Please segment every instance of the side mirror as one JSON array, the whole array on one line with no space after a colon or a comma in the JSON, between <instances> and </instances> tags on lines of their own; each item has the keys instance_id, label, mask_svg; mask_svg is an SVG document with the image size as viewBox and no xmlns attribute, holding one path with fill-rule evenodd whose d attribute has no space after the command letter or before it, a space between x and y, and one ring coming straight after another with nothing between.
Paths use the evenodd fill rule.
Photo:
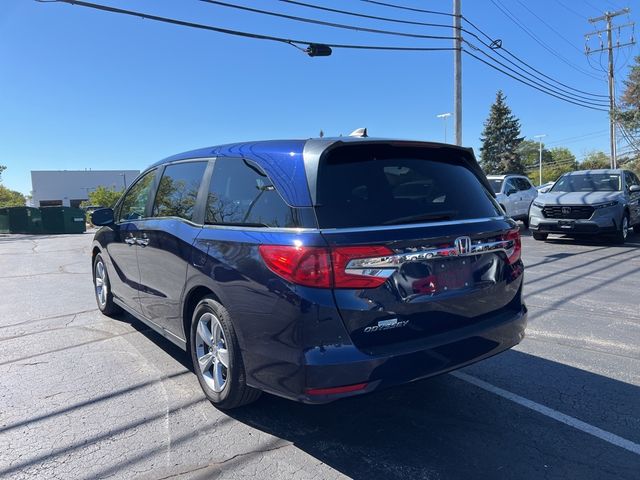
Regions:
<instances>
[{"instance_id":1,"label":"side mirror","mask_svg":"<svg viewBox=\"0 0 640 480\"><path fill-rule=\"evenodd\" d=\"M506 195L509 196L516 193L518 191L514 188L511 188L507 190Z\"/></svg>"},{"instance_id":2,"label":"side mirror","mask_svg":"<svg viewBox=\"0 0 640 480\"><path fill-rule=\"evenodd\" d=\"M99 226L103 226L110 225L114 223L114 213L113 209L109 208L101 208L93 211L90 216L91 222L94 225Z\"/></svg>"},{"instance_id":3,"label":"side mirror","mask_svg":"<svg viewBox=\"0 0 640 480\"><path fill-rule=\"evenodd\" d=\"M629 189L630 193L635 193L640 192L640 185L631 185Z\"/></svg>"}]
</instances>

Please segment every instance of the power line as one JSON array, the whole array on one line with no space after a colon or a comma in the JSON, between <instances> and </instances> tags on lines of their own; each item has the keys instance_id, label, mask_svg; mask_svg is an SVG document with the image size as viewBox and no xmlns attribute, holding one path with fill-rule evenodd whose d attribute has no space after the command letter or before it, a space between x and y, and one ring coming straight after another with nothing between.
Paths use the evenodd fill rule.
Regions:
<instances>
[{"instance_id":1,"label":"power line","mask_svg":"<svg viewBox=\"0 0 640 480\"><path fill-rule=\"evenodd\" d=\"M450 51L455 49L451 47L415 47L393 46L366 45L348 44L340 44L316 42L260 34L249 32L228 29L216 26L184 21L166 17L158 16L137 11L128 10L77 0L35 0L41 3L65 3L98 10L141 18L165 23L216 32L229 35L262 40L272 41L295 46L302 45L309 45L321 43L332 48L396 51Z\"/></svg>"},{"instance_id":2,"label":"power line","mask_svg":"<svg viewBox=\"0 0 640 480\"><path fill-rule=\"evenodd\" d=\"M537 43L554 56L570 67L579 72L592 78L600 79L589 72L575 65L543 41L527 27L503 4L495 0L490 0L493 5L495 6L517 26L529 36Z\"/></svg>"},{"instance_id":3,"label":"power line","mask_svg":"<svg viewBox=\"0 0 640 480\"><path fill-rule=\"evenodd\" d=\"M255 13L307 23L325 26L350 30L389 35L424 39L447 40L452 40L456 37L448 36L440 36L417 34L386 30L375 29L318 20L269 11L215 0L199 0L202 2Z\"/></svg>"},{"instance_id":4,"label":"power line","mask_svg":"<svg viewBox=\"0 0 640 480\"><path fill-rule=\"evenodd\" d=\"M560 38L581 54L583 53L574 43L569 40L556 29L552 26L549 23L539 16L524 3L520 0L516 0L520 5L536 18Z\"/></svg>"},{"instance_id":5,"label":"power line","mask_svg":"<svg viewBox=\"0 0 640 480\"><path fill-rule=\"evenodd\" d=\"M570 99L575 101L577 105L585 106L588 105L606 107L606 104L582 99L579 95L571 94L561 93L556 89L551 89L534 80L529 79L531 78L524 77L513 69L496 59L474 45L467 41L463 40L465 44L466 44L475 50L489 58L496 63L522 78L526 78L530 82L538 86L540 91L544 91L546 93L551 94L550 92L556 93L556 98L566 99Z\"/></svg>"},{"instance_id":6,"label":"power line","mask_svg":"<svg viewBox=\"0 0 640 480\"><path fill-rule=\"evenodd\" d=\"M329 22L313 19L260 9L254 8L218 0L199 0L211 4L280 18L296 21L321 25L330 27L381 34L418 38L425 39L445 39L450 40L454 37L413 34L402 32L367 28L333 22ZM545 91L550 90L562 97L566 96L577 102L583 103L595 106L604 106L581 95L577 95L557 87L553 86L544 80L540 83L538 78L525 78L530 82L540 87ZM517 75L522 75L511 68L468 42L464 41L470 46L484 55L493 61ZM488 48L492 48L480 39L475 34L470 33ZM520 67L515 66L528 75L531 75ZM350 14L353 12L341 11L339 13ZM288 3L295 3L299 4L302 2L293 2L285 0ZM545 83L552 88L549 88L541 83ZM505 58L503 55L497 52L500 57ZM510 60L506 60L513 64Z\"/></svg>"},{"instance_id":7,"label":"power line","mask_svg":"<svg viewBox=\"0 0 640 480\"><path fill-rule=\"evenodd\" d=\"M594 97L608 98L608 95L597 94L574 88L551 77L545 74L520 58L502 45L499 48L511 57L531 70L548 79L568 89ZM463 20L491 42L495 42L495 40L468 18L463 16ZM476 38L478 37L464 28L463 31L474 36Z\"/></svg>"},{"instance_id":8,"label":"power line","mask_svg":"<svg viewBox=\"0 0 640 480\"><path fill-rule=\"evenodd\" d=\"M565 94L577 97L581 100L589 100L590 98L567 91L539 78L529 72L501 54L499 50L503 50L516 60L541 76L549 79L553 82L570 90L585 94L591 97L596 97L607 98L607 95L602 95L594 94L577 89L564 84L535 69L518 57L512 54L502 46L500 49L494 49L491 44L486 43L474 33L462 27L463 32L475 38L476 40L506 61L513 65L527 75L532 76L543 83ZM371 19L402 24L447 28L452 28L452 25L437 23L430 23L378 16L364 14L356 12L326 7L296 0L278 0L284 3L292 4L309 8L356 17ZM469 24L487 38L491 43L495 41L467 19L463 17ZM397 8L405 8L404 6L394 5Z\"/></svg>"},{"instance_id":9,"label":"power line","mask_svg":"<svg viewBox=\"0 0 640 480\"><path fill-rule=\"evenodd\" d=\"M556 0L556 2L568 11L574 14L580 18L584 20L586 20L589 18L584 15L578 12L572 8L566 5L563 1L559 0Z\"/></svg>"},{"instance_id":10,"label":"power line","mask_svg":"<svg viewBox=\"0 0 640 480\"><path fill-rule=\"evenodd\" d=\"M400 5L374 0L360 0L363 2L380 5L382 6L409 11L438 15L453 17L454 15L450 13L438 11L428 10Z\"/></svg>"},{"instance_id":11,"label":"power line","mask_svg":"<svg viewBox=\"0 0 640 480\"><path fill-rule=\"evenodd\" d=\"M470 56L492 68L506 75L519 82L529 86L537 90L559 99L566 102L586 108L598 111L607 111L606 109L598 108L580 103L577 102L544 90L526 81L521 79L494 65L484 60L467 50L463 52Z\"/></svg>"},{"instance_id":12,"label":"power line","mask_svg":"<svg viewBox=\"0 0 640 480\"><path fill-rule=\"evenodd\" d=\"M350 11L327 7L304 2L295 0L277 0L284 3L286 3L301 6L318 10L363 18L378 20L395 23L430 27L445 28L449 29L453 28L451 24L433 23L423 22L408 20L404 20L386 17L371 15Z\"/></svg>"}]
</instances>

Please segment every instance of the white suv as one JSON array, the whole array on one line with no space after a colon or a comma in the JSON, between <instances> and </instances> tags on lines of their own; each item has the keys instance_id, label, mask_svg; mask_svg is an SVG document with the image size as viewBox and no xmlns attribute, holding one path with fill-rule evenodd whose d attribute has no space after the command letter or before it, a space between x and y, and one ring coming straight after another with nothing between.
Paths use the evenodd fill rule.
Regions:
<instances>
[{"instance_id":1,"label":"white suv","mask_svg":"<svg viewBox=\"0 0 640 480\"><path fill-rule=\"evenodd\" d=\"M528 227L528 217L530 206L539 193L526 176L508 174L506 175L489 175L487 177L496 195L496 199L509 217L518 220L522 220L524 224Z\"/></svg>"}]
</instances>

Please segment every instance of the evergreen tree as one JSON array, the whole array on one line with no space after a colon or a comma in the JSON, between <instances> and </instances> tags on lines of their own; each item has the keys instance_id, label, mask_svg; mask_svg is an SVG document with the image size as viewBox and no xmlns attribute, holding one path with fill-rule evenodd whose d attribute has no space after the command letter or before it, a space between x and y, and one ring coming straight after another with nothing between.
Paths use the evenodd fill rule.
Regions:
<instances>
[{"instance_id":1,"label":"evergreen tree","mask_svg":"<svg viewBox=\"0 0 640 480\"><path fill-rule=\"evenodd\" d=\"M499 89L494 103L491 107L488 119L485 121L481 139L482 143L481 152L481 165L486 174L524 173L525 169L520 156L519 147L524 138L520 136L520 122L512 113L506 102L506 97Z\"/></svg>"}]
</instances>

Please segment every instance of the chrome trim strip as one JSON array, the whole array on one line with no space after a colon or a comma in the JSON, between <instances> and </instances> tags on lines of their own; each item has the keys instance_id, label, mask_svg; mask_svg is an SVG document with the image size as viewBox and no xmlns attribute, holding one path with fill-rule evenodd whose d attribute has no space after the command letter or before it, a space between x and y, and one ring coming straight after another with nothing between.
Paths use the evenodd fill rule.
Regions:
<instances>
[{"instance_id":1,"label":"chrome trim strip","mask_svg":"<svg viewBox=\"0 0 640 480\"><path fill-rule=\"evenodd\" d=\"M509 216L503 215L505 216L486 217L482 218L448 221L420 223L415 223L395 225L369 226L365 227L341 228L321 228L319 233L347 233L373 231L415 228L432 227L479 223L498 220L509 220Z\"/></svg>"},{"instance_id":2,"label":"chrome trim strip","mask_svg":"<svg viewBox=\"0 0 640 480\"><path fill-rule=\"evenodd\" d=\"M500 240L498 241L472 244L468 252L461 253L454 247L427 249L415 252L403 253L396 254L384 257L377 257L351 260L347 265L345 271L349 274L375 276L388 276L396 269L400 267L403 263L428 260L436 258L441 258L464 257L488 253L492 253L503 251L506 253L514 247L514 240Z\"/></svg>"},{"instance_id":3,"label":"chrome trim strip","mask_svg":"<svg viewBox=\"0 0 640 480\"><path fill-rule=\"evenodd\" d=\"M284 227L264 227L242 226L215 224L205 224L203 228L218 230L227 230L246 231L268 233L303 233L320 232L320 230L315 228L306 228Z\"/></svg>"}]
</instances>

